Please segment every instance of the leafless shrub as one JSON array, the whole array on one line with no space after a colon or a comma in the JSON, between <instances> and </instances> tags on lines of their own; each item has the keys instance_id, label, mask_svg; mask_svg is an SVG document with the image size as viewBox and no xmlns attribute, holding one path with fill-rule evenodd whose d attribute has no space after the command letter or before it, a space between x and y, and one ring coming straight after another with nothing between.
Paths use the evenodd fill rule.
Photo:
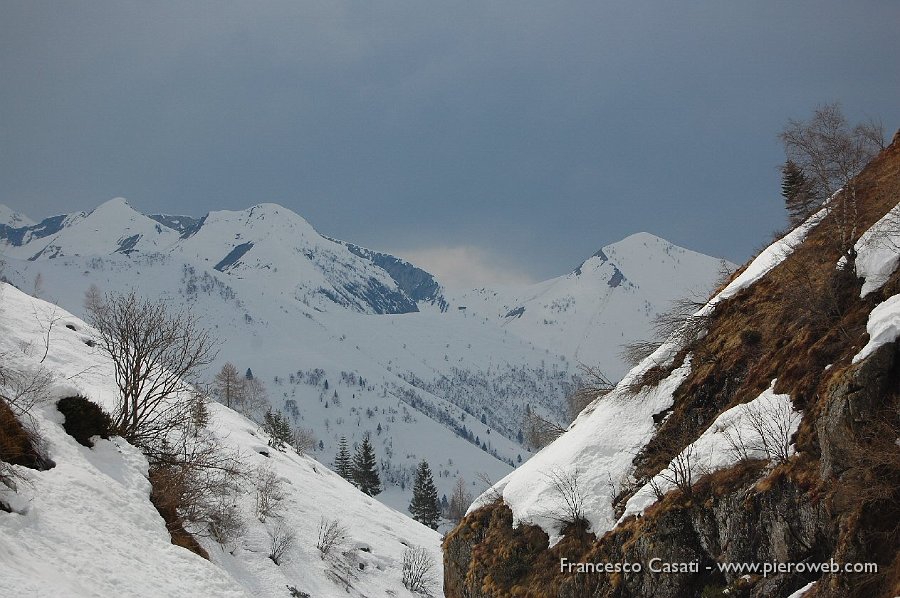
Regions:
<instances>
[{"instance_id":1,"label":"leafless shrub","mask_svg":"<svg viewBox=\"0 0 900 598\"><path fill-rule=\"evenodd\" d=\"M591 403L600 396L607 395L615 386L598 367L579 364L578 368L581 373L581 383L577 389L567 397L567 410L571 422Z\"/></svg>"},{"instance_id":2,"label":"leafless shrub","mask_svg":"<svg viewBox=\"0 0 900 598\"><path fill-rule=\"evenodd\" d=\"M179 519L200 529L202 533L207 533L224 547L243 532L243 522L236 502L246 476L240 454L228 450L221 446L211 434L204 430L197 433L190 426L185 425L165 443L149 453L148 458L151 465L152 501L160 512Z\"/></svg>"},{"instance_id":3,"label":"leafless shrub","mask_svg":"<svg viewBox=\"0 0 900 598\"><path fill-rule=\"evenodd\" d=\"M816 270L792 259L782 262L786 278L781 288L785 301L801 322L823 332L831 327L838 330L844 338L851 341L864 331L849 329L844 321L844 316L855 299L855 290L859 288L855 275L851 270L831 268L825 270L826 276L821 280L814 275Z\"/></svg>"},{"instance_id":4,"label":"leafless shrub","mask_svg":"<svg viewBox=\"0 0 900 598\"><path fill-rule=\"evenodd\" d=\"M497 489L495 484L488 474L484 472L478 472L476 477L485 487L484 493L490 503L503 503L503 496L501 491Z\"/></svg>"},{"instance_id":5,"label":"leafless shrub","mask_svg":"<svg viewBox=\"0 0 900 598\"><path fill-rule=\"evenodd\" d=\"M692 496L693 483L695 478L703 473L698 466L697 459L695 452L695 444L689 444L673 458L669 465L657 475L661 480L673 485L681 491L684 496L688 497ZM651 480L651 488L659 498L660 486L654 487Z\"/></svg>"},{"instance_id":6,"label":"leafless shrub","mask_svg":"<svg viewBox=\"0 0 900 598\"><path fill-rule=\"evenodd\" d=\"M280 565L287 553L294 545L296 541L296 533L293 529L288 527L282 520L276 520L275 523L266 526L267 534L269 538L269 557L276 565Z\"/></svg>"},{"instance_id":7,"label":"leafless shrub","mask_svg":"<svg viewBox=\"0 0 900 598\"><path fill-rule=\"evenodd\" d=\"M527 445L533 449L539 449L549 444L565 432L564 427L531 411L526 413L524 421L524 435Z\"/></svg>"},{"instance_id":8,"label":"leafless shrub","mask_svg":"<svg viewBox=\"0 0 900 598\"><path fill-rule=\"evenodd\" d=\"M187 413L185 382L210 363L215 356L214 343L208 331L201 328L196 317L189 311L176 312L164 302L139 298L133 291L126 294L107 294L102 301L90 303L88 315L91 323L97 331L99 347L112 359L116 383L119 391L119 401L113 416L120 435L130 442L145 449L164 442L172 430L180 425Z\"/></svg>"},{"instance_id":9,"label":"leafless shrub","mask_svg":"<svg viewBox=\"0 0 900 598\"><path fill-rule=\"evenodd\" d=\"M294 432L292 445L299 454L306 454L314 450L317 440L312 429L297 428Z\"/></svg>"},{"instance_id":10,"label":"leafless shrub","mask_svg":"<svg viewBox=\"0 0 900 598\"><path fill-rule=\"evenodd\" d=\"M431 576L435 566L434 561L425 548L416 546L410 546L405 549L403 554L402 571L402 582L405 587L413 592L427 592L431 584Z\"/></svg>"},{"instance_id":11,"label":"leafless shrub","mask_svg":"<svg viewBox=\"0 0 900 598\"><path fill-rule=\"evenodd\" d=\"M655 316L651 322L651 327L655 341L638 340L623 346L620 355L624 360L634 366L641 362L652 354L661 346L664 341L671 340L682 346L688 345L697 339L704 331L708 329L712 312L705 314L700 312L707 302L692 298L685 297L672 300L669 309Z\"/></svg>"},{"instance_id":12,"label":"leafless shrub","mask_svg":"<svg viewBox=\"0 0 900 598\"><path fill-rule=\"evenodd\" d=\"M256 481L256 511L258 519L263 522L269 517L277 516L280 511L281 504L285 498L283 483L270 466L262 466L257 470Z\"/></svg>"},{"instance_id":13,"label":"leafless shrub","mask_svg":"<svg viewBox=\"0 0 900 598\"><path fill-rule=\"evenodd\" d=\"M545 474L556 492L557 504L556 511L548 515L562 524L586 524L584 505L585 498L583 488L579 487L579 475L577 469L570 471L556 469Z\"/></svg>"},{"instance_id":14,"label":"leafless shrub","mask_svg":"<svg viewBox=\"0 0 900 598\"><path fill-rule=\"evenodd\" d=\"M322 517L319 524L317 541L316 546L320 552L323 559L334 549L340 547L343 543L347 535L347 528L341 524L339 520Z\"/></svg>"},{"instance_id":15,"label":"leafless shrub","mask_svg":"<svg viewBox=\"0 0 900 598\"><path fill-rule=\"evenodd\" d=\"M776 464L784 463L789 459L792 434L801 415L792 409L790 402L780 402L771 409L765 409L755 405L750 406L743 412L750 429L749 434L736 427L725 430L724 435L732 451L738 459L746 460L764 455L769 460Z\"/></svg>"},{"instance_id":16,"label":"leafless shrub","mask_svg":"<svg viewBox=\"0 0 900 598\"><path fill-rule=\"evenodd\" d=\"M623 345L619 354L622 359L629 365L633 367L637 365L656 351L662 345L662 341L650 341L638 340L633 342Z\"/></svg>"},{"instance_id":17,"label":"leafless shrub","mask_svg":"<svg viewBox=\"0 0 900 598\"><path fill-rule=\"evenodd\" d=\"M5 356L0 353L0 384L5 390L3 395L7 403L20 418L27 418L32 425L34 423L32 412L35 407L50 401L49 389L53 381L53 374L42 366L21 368L10 367Z\"/></svg>"},{"instance_id":18,"label":"leafless shrub","mask_svg":"<svg viewBox=\"0 0 900 598\"><path fill-rule=\"evenodd\" d=\"M233 543L243 536L246 528L240 510L233 497L221 496L211 506L209 517L208 530L211 537L225 550L230 550Z\"/></svg>"}]
</instances>

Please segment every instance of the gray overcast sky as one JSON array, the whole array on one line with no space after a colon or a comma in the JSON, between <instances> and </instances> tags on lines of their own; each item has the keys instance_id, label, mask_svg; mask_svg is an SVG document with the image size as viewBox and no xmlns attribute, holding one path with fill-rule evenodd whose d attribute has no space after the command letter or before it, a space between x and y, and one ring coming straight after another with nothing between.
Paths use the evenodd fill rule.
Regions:
<instances>
[{"instance_id":1,"label":"gray overcast sky","mask_svg":"<svg viewBox=\"0 0 900 598\"><path fill-rule=\"evenodd\" d=\"M272 201L298 211L322 233L421 259L439 270L434 255L473 261L472 270L487 278L500 267L508 276L538 279L565 273L602 245L641 229L690 248L742 262L783 223L777 166L784 159L775 135L789 117L806 118L817 104L839 100L850 118L880 117L889 138L900 124L900 1L757 1L421 2L272 1L268 2L0 1L0 8L0 201L35 218L92 207L114 196L125 196L139 211L193 214Z\"/></svg>"}]
</instances>

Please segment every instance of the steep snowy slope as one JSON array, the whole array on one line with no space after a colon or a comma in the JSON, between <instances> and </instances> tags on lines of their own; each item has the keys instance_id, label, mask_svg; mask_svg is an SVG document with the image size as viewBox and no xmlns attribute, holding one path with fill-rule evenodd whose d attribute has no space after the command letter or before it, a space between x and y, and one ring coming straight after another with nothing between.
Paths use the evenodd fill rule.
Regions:
<instances>
[{"instance_id":1,"label":"steep snowy slope","mask_svg":"<svg viewBox=\"0 0 900 598\"><path fill-rule=\"evenodd\" d=\"M23 478L16 493L0 483L0 501L12 507L12 512L0 512L0 595L9 596L289 596L288 585L311 596L414 596L401 583L403 553L407 546L422 546L436 562L435 574L439 576L439 534L371 499L311 458L268 448L265 436L254 423L223 406L210 403L211 428L226 448L240 453L248 476L234 496L246 531L225 549L200 531L198 538L211 557L209 561L171 543L163 521L151 503L146 461L139 451L120 439L98 440L92 449L79 445L62 428L63 417L55 408L55 399L80 394L112 410L117 393L110 361L84 343L92 333L82 321L53 305L30 297L3 283L0 287L0 354L7 370L48 373L52 379L45 392L46 400L34 410L36 424L55 467L44 472L14 467ZM259 468L274 472L284 491L280 520L297 538L278 566L268 557L271 541L268 534L276 520L260 521L255 514L256 489L252 478ZM339 547L324 557L316 547L321 518L338 521L347 531Z\"/></svg>"},{"instance_id":2,"label":"steep snowy slope","mask_svg":"<svg viewBox=\"0 0 900 598\"><path fill-rule=\"evenodd\" d=\"M652 340L650 325L653 317L669 308L672 300L686 298L700 301L705 298L722 272L735 269L733 264L679 247L649 233L638 233L603 248L568 275L542 282L527 288L503 292L484 289L463 294L458 300L471 310L500 318L506 329L538 345L589 366L598 366L611 379L618 380L626 371L619 354L623 344L637 340Z\"/></svg>"},{"instance_id":3,"label":"steep snowy slope","mask_svg":"<svg viewBox=\"0 0 900 598\"><path fill-rule=\"evenodd\" d=\"M7 226L11 228L16 228L30 226L36 224L32 220L25 215L15 211L8 207L0 203L0 226Z\"/></svg>"}]
</instances>

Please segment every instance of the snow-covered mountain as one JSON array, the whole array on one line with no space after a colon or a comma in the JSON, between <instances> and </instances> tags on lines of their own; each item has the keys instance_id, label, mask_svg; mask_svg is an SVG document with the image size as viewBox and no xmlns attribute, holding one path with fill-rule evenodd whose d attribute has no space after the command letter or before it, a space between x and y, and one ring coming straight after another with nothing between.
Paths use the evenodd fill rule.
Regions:
<instances>
[{"instance_id":1,"label":"snow-covered mountain","mask_svg":"<svg viewBox=\"0 0 900 598\"><path fill-rule=\"evenodd\" d=\"M189 528L210 560L173 544L164 521L152 503L147 458L118 436L106 441L95 436L92 449L78 443L60 425L66 420L54 405L60 398L83 395L112 412L118 396L111 359L84 343L93 333L83 321L54 305L29 296L0 282L0 352L5 372L19 372L36 392L30 420L53 467L42 472L15 464L12 487L0 482L0 596L187 596L191 597L314 596L319 598L353 596L418 596L402 584L403 556L408 547L421 547L434 563L431 588L437 589L440 578L440 534L365 495L313 459L288 450L273 450L256 424L226 407L211 402L209 428L225 451L239 455L246 476L238 481L230 498L244 533L220 546L205 527ZM259 517L258 473L268 473L282 494L277 516ZM336 522L345 532L326 555L317 546L321 521ZM293 542L275 563L272 557L272 534L277 525L296 534ZM0 395L11 396L23 387L7 377L0 377Z\"/></svg>"},{"instance_id":2,"label":"snow-covered mountain","mask_svg":"<svg viewBox=\"0 0 900 598\"><path fill-rule=\"evenodd\" d=\"M35 224L30 218L2 204L0 204L0 227L5 226L11 228L15 228L31 226Z\"/></svg>"},{"instance_id":3,"label":"snow-covered mountain","mask_svg":"<svg viewBox=\"0 0 900 598\"><path fill-rule=\"evenodd\" d=\"M222 341L216 367L229 360L267 384L271 403L291 416L296 426L313 430L319 441L315 457L330 465L342 435L355 444L368 431L375 440L387 489L377 498L401 510L409 503L412 470L422 458L431 464L440 494L449 494L458 476L478 490L478 477L500 478L529 456L519 435L526 408L563 422L565 396L572 390L577 362L598 365L614 378L624 370L617 355L622 343L647 337L650 319L686 290L708 291L720 268L720 261L685 250L644 233L607 246L569 275L516 291L482 290L456 295L446 291L430 273L393 256L322 236L300 216L281 206L266 203L241 211L214 211L201 218L140 214L123 199L114 199L89 212L58 216L30 226L0 228L0 246L7 262L5 276L19 286L80 314L85 292L92 284L104 291L137 288L141 294L165 297L194 308Z\"/></svg>"},{"instance_id":4,"label":"snow-covered mountain","mask_svg":"<svg viewBox=\"0 0 900 598\"><path fill-rule=\"evenodd\" d=\"M679 298L704 299L709 293L719 271L733 271L735 266L729 262L682 248L649 233L636 233L616 243L605 246L569 274L510 292L482 289L469 292L459 298L469 309L500 319L505 329L577 362L598 367L613 380L621 378L626 369L619 355L622 344L639 339L651 339L650 322L654 316L668 309L672 300Z\"/></svg>"}]
</instances>

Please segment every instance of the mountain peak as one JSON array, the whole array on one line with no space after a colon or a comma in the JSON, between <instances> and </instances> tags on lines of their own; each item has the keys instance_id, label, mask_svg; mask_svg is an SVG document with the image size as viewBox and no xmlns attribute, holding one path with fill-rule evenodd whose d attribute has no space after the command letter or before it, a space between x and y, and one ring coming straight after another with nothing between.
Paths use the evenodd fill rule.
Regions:
<instances>
[{"instance_id":1,"label":"mountain peak","mask_svg":"<svg viewBox=\"0 0 900 598\"><path fill-rule=\"evenodd\" d=\"M35 225L35 222L25 215L10 208L6 205L0 204L0 225L6 225L12 228L18 228Z\"/></svg>"}]
</instances>

